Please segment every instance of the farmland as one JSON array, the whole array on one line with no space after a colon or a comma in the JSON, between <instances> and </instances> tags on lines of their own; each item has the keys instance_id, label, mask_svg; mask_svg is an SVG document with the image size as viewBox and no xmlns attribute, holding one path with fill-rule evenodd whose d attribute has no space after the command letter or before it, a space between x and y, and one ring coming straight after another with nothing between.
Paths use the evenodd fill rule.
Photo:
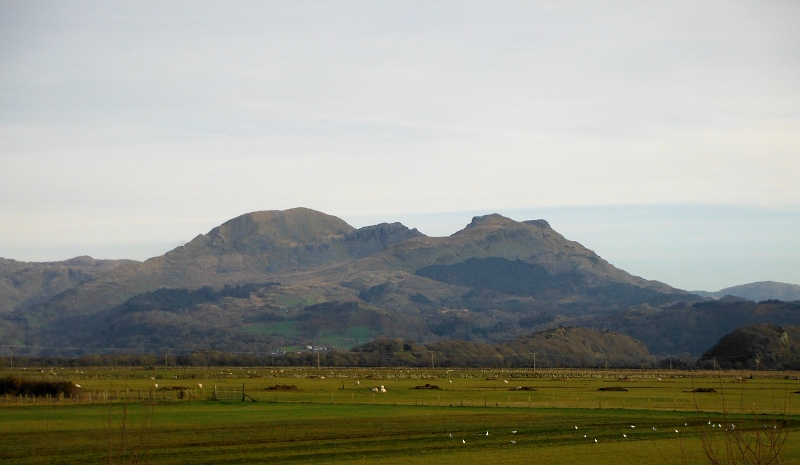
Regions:
<instances>
[{"instance_id":1,"label":"farmland","mask_svg":"<svg viewBox=\"0 0 800 465\"><path fill-rule=\"evenodd\" d=\"M800 425L800 384L795 373L645 371L631 370L427 370L362 368L358 369L192 368L110 368L16 369L13 375L52 380L69 380L82 386L79 398L4 397L0 402L0 461L5 464L50 463L306 463L530 463L683 463L707 463L700 444L704 435L723 445L730 424L753 435L777 426L790 436L782 453L783 462L800 462L800 445L794 438ZM230 396L240 400L226 400L223 392L237 388ZM258 402L241 401L242 385L247 396ZM221 400L212 402L215 386ZM384 385L386 393L372 390Z\"/></svg>"}]
</instances>

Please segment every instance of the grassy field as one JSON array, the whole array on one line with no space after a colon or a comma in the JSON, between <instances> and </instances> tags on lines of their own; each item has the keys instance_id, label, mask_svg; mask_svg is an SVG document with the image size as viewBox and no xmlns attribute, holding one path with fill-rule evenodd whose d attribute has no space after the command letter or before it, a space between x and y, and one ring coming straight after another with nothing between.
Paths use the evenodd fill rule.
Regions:
<instances>
[{"instance_id":1,"label":"grassy field","mask_svg":"<svg viewBox=\"0 0 800 465\"><path fill-rule=\"evenodd\" d=\"M729 424L736 424L739 431L767 431L776 415L789 438L782 454L783 463L800 463L800 440L794 439L799 427L800 383L792 373L757 374L726 372L693 373L671 372L552 370L548 371L351 369L198 368L157 370L109 368L85 369L25 370L28 377L70 380L83 386L84 400L7 398L0 402L0 464L54 463L163 463L432 463L654 463L706 463L700 441L704 434L723 444ZM244 383L247 394L259 402L206 401L216 386L240 389ZM174 390L158 391L163 388L184 387L193 393L178 401ZM371 388L383 385L387 393L372 393ZM713 388L716 392L691 393L698 388ZM295 386L287 391L268 390L278 386ZM414 389L429 384L441 389ZM626 389L602 392L600 388Z\"/></svg>"}]
</instances>

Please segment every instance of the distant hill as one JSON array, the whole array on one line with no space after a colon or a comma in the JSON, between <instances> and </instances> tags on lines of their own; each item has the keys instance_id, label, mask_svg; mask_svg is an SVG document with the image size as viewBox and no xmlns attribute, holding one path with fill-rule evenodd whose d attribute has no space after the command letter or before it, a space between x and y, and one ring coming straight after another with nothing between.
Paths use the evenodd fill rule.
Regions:
<instances>
[{"instance_id":1,"label":"distant hill","mask_svg":"<svg viewBox=\"0 0 800 465\"><path fill-rule=\"evenodd\" d=\"M701 355L717 342L723 336L741 327L768 323L783 326L800 325L800 302L765 301L758 303L748 300L733 298L726 298L715 301L681 303L663 308L658 308L648 305L635 306L609 314L597 314L578 317L573 319L570 324L608 330L624 334L644 342L652 353L662 355Z\"/></svg>"},{"instance_id":2,"label":"distant hill","mask_svg":"<svg viewBox=\"0 0 800 465\"><path fill-rule=\"evenodd\" d=\"M726 369L757 369L766 370L770 369L793 370L800 370L800 326L781 326L770 324L762 324L741 327L721 338L714 346L704 353L702 357L706 365L714 364Z\"/></svg>"},{"instance_id":3,"label":"distant hill","mask_svg":"<svg viewBox=\"0 0 800 465\"><path fill-rule=\"evenodd\" d=\"M767 300L796 301L800 300L800 285L768 281L764 281L740 285L726 288L716 292L694 291L693 292L704 297L721 298L727 295L748 299L757 302Z\"/></svg>"},{"instance_id":4,"label":"distant hill","mask_svg":"<svg viewBox=\"0 0 800 465\"><path fill-rule=\"evenodd\" d=\"M0 257L0 315L11 313L15 308L28 306L45 301L67 290L96 279L101 275L121 266L139 263L132 260L97 260L87 256L80 256L65 261L55 262L27 263Z\"/></svg>"},{"instance_id":5,"label":"distant hill","mask_svg":"<svg viewBox=\"0 0 800 465\"><path fill-rule=\"evenodd\" d=\"M509 367L603 367L607 365L617 367L633 367L652 366L652 356L643 343L621 334L584 328L568 327L558 327L522 336L510 341L492 344L459 340L451 340L420 345L397 339L380 338L352 349L350 356L361 355L350 362L354 365L415 366L430 366L431 360L443 367L477 367L486 366Z\"/></svg>"},{"instance_id":6,"label":"distant hill","mask_svg":"<svg viewBox=\"0 0 800 465\"><path fill-rule=\"evenodd\" d=\"M82 281L78 279L34 300L14 299L13 308L0 318L0 342L25 346L17 352L61 352L67 349L40 349L36 347L71 347L76 351L106 348L122 348L146 352L169 347L175 350L267 351L310 345L349 348L382 336L431 343L452 338L492 344L592 316L613 314L641 304L657 309L702 301L700 297L655 281L648 281L618 269L587 248L558 234L543 219L520 222L495 214L476 217L462 230L448 237L428 237L399 223L373 225L357 229L336 217L305 208L256 212L236 217L164 255L141 262L117 264Z\"/></svg>"}]
</instances>

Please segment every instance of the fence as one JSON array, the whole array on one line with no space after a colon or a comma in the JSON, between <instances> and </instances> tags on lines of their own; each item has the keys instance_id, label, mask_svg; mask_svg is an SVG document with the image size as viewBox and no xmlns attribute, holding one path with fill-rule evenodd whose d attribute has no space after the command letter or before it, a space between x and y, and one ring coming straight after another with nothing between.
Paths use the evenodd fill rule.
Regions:
<instances>
[{"instance_id":1,"label":"fence","mask_svg":"<svg viewBox=\"0 0 800 465\"><path fill-rule=\"evenodd\" d=\"M237 387L220 387L214 384L214 389L211 400L218 401L244 401L249 400L254 402L257 401L245 393L245 384L242 384L241 388Z\"/></svg>"}]
</instances>

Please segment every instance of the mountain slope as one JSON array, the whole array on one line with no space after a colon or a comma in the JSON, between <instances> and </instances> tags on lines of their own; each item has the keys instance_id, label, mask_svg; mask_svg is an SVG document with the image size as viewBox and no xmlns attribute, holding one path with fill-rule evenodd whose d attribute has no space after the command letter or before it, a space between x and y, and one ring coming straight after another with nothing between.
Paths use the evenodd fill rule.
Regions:
<instances>
[{"instance_id":1,"label":"mountain slope","mask_svg":"<svg viewBox=\"0 0 800 465\"><path fill-rule=\"evenodd\" d=\"M612 280L665 291L674 290L665 284L634 277L614 267L590 250L573 241L569 241L551 228L548 223L542 220L518 222L497 214L473 218L468 226L448 237L422 237L407 241L368 258L357 265L357 270L380 269L400 270L412 272L433 264L444 265L461 263L470 258L498 257L512 260L519 259L542 266L550 273L555 273L579 270L600 280Z\"/></svg>"},{"instance_id":2,"label":"mountain slope","mask_svg":"<svg viewBox=\"0 0 800 465\"><path fill-rule=\"evenodd\" d=\"M428 301L430 305L478 310L519 308L535 311L554 306L560 306L562 313L609 311L640 303L662 304L682 300L696 301L700 298L656 281L648 281L631 275L613 266L592 251L558 234L543 220L519 222L495 214L476 218L464 229L448 237L420 237L410 239L360 260L318 272L313 279L352 288L387 308L419 307L412 300Z\"/></svg>"}]
</instances>

